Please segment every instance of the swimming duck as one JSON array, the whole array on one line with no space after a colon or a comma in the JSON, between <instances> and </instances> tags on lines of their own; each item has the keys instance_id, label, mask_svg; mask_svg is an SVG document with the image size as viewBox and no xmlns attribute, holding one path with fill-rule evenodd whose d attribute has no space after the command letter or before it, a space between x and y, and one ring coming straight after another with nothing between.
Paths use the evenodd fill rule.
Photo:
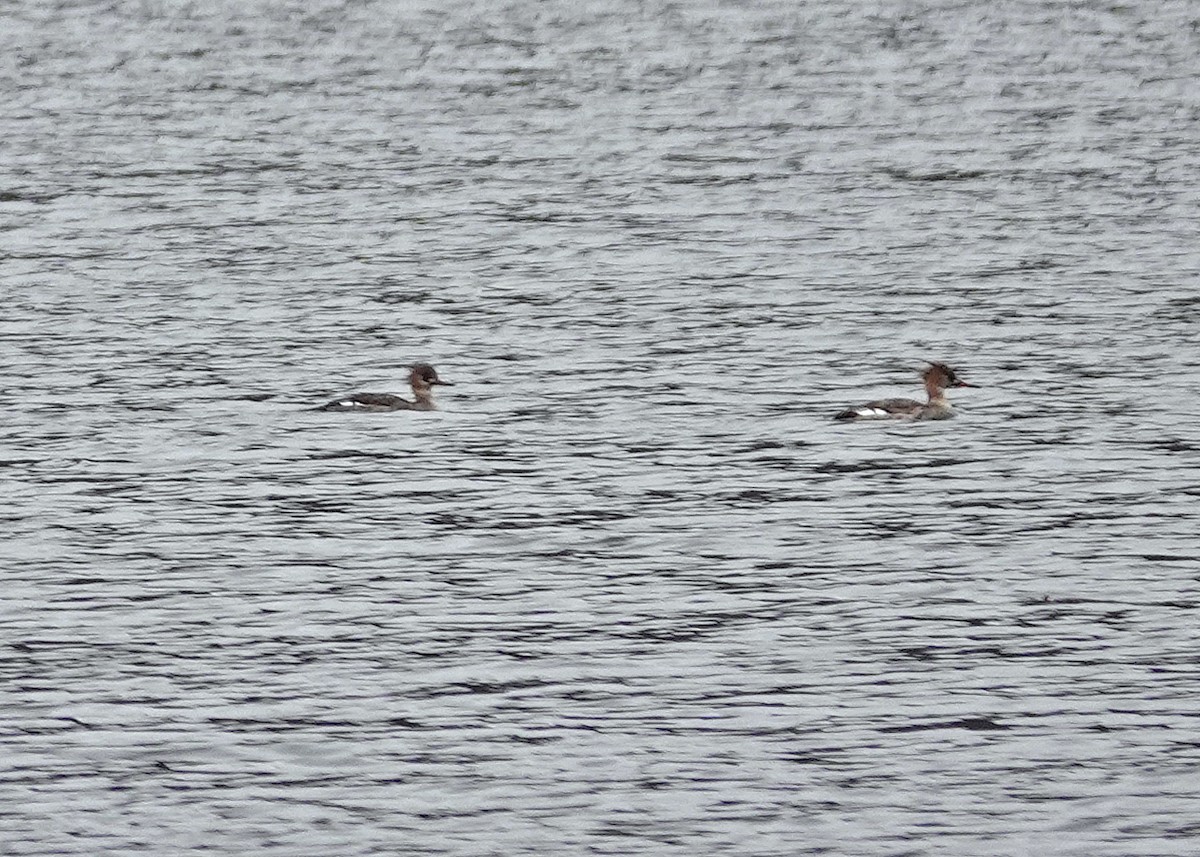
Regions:
<instances>
[{"instance_id":1,"label":"swimming duck","mask_svg":"<svg viewBox=\"0 0 1200 857\"><path fill-rule=\"evenodd\" d=\"M902 398L891 398L871 402L845 410L837 414L833 419L845 421L891 419L904 420L940 420L954 417L954 412L945 396L945 390L949 388L970 387L976 386L960 379L952 368L941 362L931 362L921 373L929 401L923 403L917 400Z\"/></svg>"},{"instance_id":2,"label":"swimming duck","mask_svg":"<svg viewBox=\"0 0 1200 857\"><path fill-rule=\"evenodd\" d=\"M437 385L452 386L451 383L440 379L434 367L426 363L412 364L409 379L414 399L410 401L391 393L356 393L336 399L315 409L321 411L347 411L380 412L403 410L432 411L436 409L432 395L432 386Z\"/></svg>"}]
</instances>

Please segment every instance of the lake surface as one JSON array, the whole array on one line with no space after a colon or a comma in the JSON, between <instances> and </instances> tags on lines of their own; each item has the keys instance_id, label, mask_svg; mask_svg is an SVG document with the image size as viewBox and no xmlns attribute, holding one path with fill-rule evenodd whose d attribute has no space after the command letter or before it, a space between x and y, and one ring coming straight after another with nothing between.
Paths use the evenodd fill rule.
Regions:
<instances>
[{"instance_id":1,"label":"lake surface","mask_svg":"<svg viewBox=\"0 0 1200 857\"><path fill-rule=\"evenodd\" d=\"M1200 12L1193 3L715 2L17 2L0 10L4 186L0 188L0 522L0 853L15 855L756 855L1195 855L1200 847L1200 515L1200 180ZM831 414L880 395L915 395L927 359L946 360L980 389L952 391L958 418L938 423L840 424ZM407 363L429 360L448 381L437 413L338 414L310 408L355 389L404 391Z\"/></svg>"}]
</instances>

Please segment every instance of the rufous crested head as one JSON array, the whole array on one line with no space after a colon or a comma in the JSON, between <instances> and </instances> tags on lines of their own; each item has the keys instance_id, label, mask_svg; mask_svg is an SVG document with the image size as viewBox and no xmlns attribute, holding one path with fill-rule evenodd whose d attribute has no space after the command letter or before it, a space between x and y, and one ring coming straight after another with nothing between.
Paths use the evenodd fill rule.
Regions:
<instances>
[{"instance_id":1,"label":"rufous crested head","mask_svg":"<svg viewBox=\"0 0 1200 857\"><path fill-rule=\"evenodd\" d=\"M411 366L410 379L412 386L417 387L429 387L433 385L437 385L454 386L451 382L441 380L433 366L427 363L416 363Z\"/></svg>"},{"instance_id":2,"label":"rufous crested head","mask_svg":"<svg viewBox=\"0 0 1200 857\"><path fill-rule=\"evenodd\" d=\"M922 377L927 385L941 389L965 387L973 387L974 385L960 379L953 368L944 363L938 362L932 362L922 371Z\"/></svg>"}]
</instances>

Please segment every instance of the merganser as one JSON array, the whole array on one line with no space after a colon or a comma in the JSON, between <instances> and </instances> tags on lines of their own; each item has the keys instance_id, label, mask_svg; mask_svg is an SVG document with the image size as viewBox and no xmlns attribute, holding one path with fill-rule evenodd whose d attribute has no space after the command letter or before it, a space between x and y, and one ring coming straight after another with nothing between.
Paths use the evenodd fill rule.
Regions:
<instances>
[{"instance_id":1,"label":"merganser","mask_svg":"<svg viewBox=\"0 0 1200 857\"><path fill-rule=\"evenodd\" d=\"M948 419L954 416L954 412L944 395L946 388L972 387L977 386L961 380L952 368L941 362L932 362L920 373L929 399L925 404L913 399L893 398L875 401L845 410L837 414L833 419L845 421L890 419L907 420L937 420Z\"/></svg>"},{"instance_id":2,"label":"merganser","mask_svg":"<svg viewBox=\"0 0 1200 857\"><path fill-rule=\"evenodd\" d=\"M314 409L320 411L348 411L379 412L403 410L432 411L436 409L432 396L432 385L452 386L451 382L441 380L433 367L425 362L411 365L409 380L415 401L410 401L390 393L356 393L340 398Z\"/></svg>"}]
</instances>

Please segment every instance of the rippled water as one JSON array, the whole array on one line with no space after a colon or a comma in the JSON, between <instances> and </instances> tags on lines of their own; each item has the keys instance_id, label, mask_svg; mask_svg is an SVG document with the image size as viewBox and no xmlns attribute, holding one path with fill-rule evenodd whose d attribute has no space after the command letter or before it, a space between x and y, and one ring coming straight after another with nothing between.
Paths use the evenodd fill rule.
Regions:
<instances>
[{"instance_id":1,"label":"rippled water","mask_svg":"<svg viewBox=\"0 0 1200 857\"><path fill-rule=\"evenodd\" d=\"M255 854L1194 855L1200 845L1197 730L1200 246L1197 240L1200 16L1192 3L633 2L24 3L0 11L5 125L0 203L4 569L0 826L3 854ZM881 395L914 395L922 359L945 359L981 389L953 391L960 417L946 423L846 425L829 420L839 408ZM353 389L400 390L410 361L430 360L449 381L438 413L328 414L306 409Z\"/></svg>"}]
</instances>

